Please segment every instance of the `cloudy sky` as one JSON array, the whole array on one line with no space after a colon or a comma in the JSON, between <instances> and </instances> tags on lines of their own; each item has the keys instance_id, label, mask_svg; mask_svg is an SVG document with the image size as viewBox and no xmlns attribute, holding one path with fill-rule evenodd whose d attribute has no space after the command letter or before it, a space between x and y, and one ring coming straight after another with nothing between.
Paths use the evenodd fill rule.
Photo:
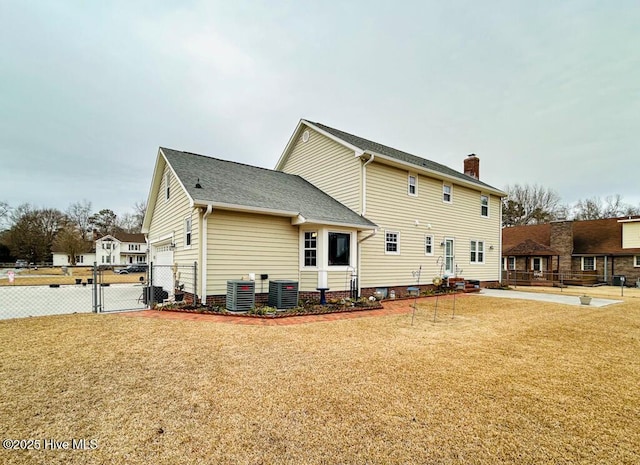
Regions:
<instances>
[{"instance_id":1,"label":"cloudy sky","mask_svg":"<svg viewBox=\"0 0 640 465\"><path fill-rule=\"evenodd\" d=\"M640 4L637 0L593 1L315 1L61 1L0 0L0 85L0 200L15 206L27 201L37 206L65 209L70 203L87 198L95 209L110 208L122 214L147 197L158 145L273 168L300 118L316 121L462 170L463 157L474 152L481 158L481 179L499 188L516 183L538 183L557 191L565 203L596 195L622 194L626 202L640 205Z\"/></svg>"}]
</instances>

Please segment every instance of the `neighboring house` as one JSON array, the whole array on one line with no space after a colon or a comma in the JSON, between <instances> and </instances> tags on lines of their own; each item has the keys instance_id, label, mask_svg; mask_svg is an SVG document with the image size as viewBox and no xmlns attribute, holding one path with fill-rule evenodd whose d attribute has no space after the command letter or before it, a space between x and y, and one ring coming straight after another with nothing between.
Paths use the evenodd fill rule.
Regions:
<instances>
[{"instance_id":1,"label":"neighboring house","mask_svg":"<svg viewBox=\"0 0 640 465\"><path fill-rule=\"evenodd\" d=\"M94 241L92 252L76 256L76 265L93 265L94 262L100 265L114 266L131 264L146 263L147 246L144 234L117 233L101 237ZM71 262L71 258L63 250L53 250L53 262L54 266L68 266Z\"/></svg>"},{"instance_id":2,"label":"neighboring house","mask_svg":"<svg viewBox=\"0 0 640 465\"><path fill-rule=\"evenodd\" d=\"M96 261L95 246L92 242L88 242L86 249L90 250L88 252L76 255L75 260L77 266L87 266L92 265ZM71 258L66 251L59 249L54 246L52 253L52 261L54 267L69 266L72 262Z\"/></svg>"},{"instance_id":3,"label":"neighboring house","mask_svg":"<svg viewBox=\"0 0 640 465\"><path fill-rule=\"evenodd\" d=\"M256 292L268 292L267 280L288 279L298 281L302 297L317 293L317 288L329 288L332 296L346 295L354 286L361 295L371 295L379 288L406 290L417 283L417 272L422 266L420 284L429 285L435 276L457 275L483 282L500 281L501 199L504 193L478 180L480 160L472 155L465 160L466 175L436 163L302 119L283 153L275 171L164 148L159 149L143 225L150 247L150 262L161 265L196 265L196 280L182 279L185 289L210 303L224 303L228 280L251 277L256 279Z\"/></svg>"},{"instance_id":4,"label":"neighboring house","mask_svg":"<svg viewBox=\"0 0 640 465\"><path fill-rule=\"evenodd\" d=\"M592 284L597 282L619 284L618 276L625 276L628 283L635 283L640 277L640 217L625 217L583 221L559 221L537 225L509 227L503 229L503 269L509 271L508 280L516 279L522 284L548 284L561 281L576 284Z\"/></svg>"}]
</instances>

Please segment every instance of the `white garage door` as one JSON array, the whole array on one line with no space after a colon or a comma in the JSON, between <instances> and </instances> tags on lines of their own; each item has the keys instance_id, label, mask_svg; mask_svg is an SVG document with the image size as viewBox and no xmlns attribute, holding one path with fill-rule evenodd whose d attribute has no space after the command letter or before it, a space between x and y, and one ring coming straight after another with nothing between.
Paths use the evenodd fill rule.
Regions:
<instances>
[{"instance_id":1,"label":"white garage door","mask_svg":"<svg viewBox=\"0 0 640 465\"><path fill-rule=\"evenodd\" d=\"M153 286L161 286L164 290L168 292L169 296L173 296L173 251L171 250L169 245L156 247L154 260L153 263Z\"/></svg>"}]
</instances>

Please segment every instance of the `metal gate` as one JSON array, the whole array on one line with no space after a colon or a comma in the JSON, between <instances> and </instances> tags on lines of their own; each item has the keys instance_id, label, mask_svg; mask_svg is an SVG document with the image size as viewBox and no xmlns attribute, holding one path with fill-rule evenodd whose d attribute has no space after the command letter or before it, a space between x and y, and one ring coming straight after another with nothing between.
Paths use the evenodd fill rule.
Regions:
<instances>
[{"instance_id":1,"label":"metal gate","mask_svg":"<svg viewBox=\"0 0 640 465\"><path fill-rule=\"evenodd\" d=\"M150 307L145 303L144 294L149 273L148 269L144 277L141 277L139 282L130 282L122 283L105 281L105 273L111 273L111 271L100 268L94 262L93 275L92 304L93 304L92 312L96 313L101 313L144 309Z\"/></svg>"}]
</instances>

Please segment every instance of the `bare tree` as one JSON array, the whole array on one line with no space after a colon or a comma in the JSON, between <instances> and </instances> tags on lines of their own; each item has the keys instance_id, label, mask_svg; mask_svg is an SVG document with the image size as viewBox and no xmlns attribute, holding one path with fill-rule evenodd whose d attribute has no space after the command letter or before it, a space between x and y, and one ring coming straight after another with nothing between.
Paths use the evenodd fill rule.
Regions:
<instances>
[{"instance_id":1,"label":"bare tree","mask_svg":"<svg viewBox=\"0 0 640 465\"><path fill-rule=\"evenodd\" d=\"M128 212L119 216L117 223L119 229L128 233L135 233L140 231L137 225L137 220L134 214Z\"/></svg>"},{"instance_id":2,"label":"bare tree","mask_svg":"<svg viewBox=\"0 0 640 465\"><path fill-rule=\"evenodd\" d=\"M6 227L8 226L8 221L10 217L11 208L8 203L1 201L0 202L0 231L1 231Z\"/></svg>"},{"instance_id":3,"label":"bare tree","mask_svg":"<svg viewBox=\"0 0 640 465\"><path fill-rule=\"evenodd\" d=\"M51 254L51 248L55 237L59 229L64 225L65 217L58 209L37 209L28 204L23 204L13 210L11 215L13 224L7 234L7 242L13 256L28 259L33 262L44 261L49 261Z\"/></svg>"},{"instance_id":4,"label":"bare tree","mask_svg":"<svg viewBox=\"0 0 640 465\"><path fill-rule=\"evenodd\" d=\"M603 201L600 197L596 196L585 199L581 199L574 205L574 219L579 220L590 220L608 218L612 218L624 216L640 214L640 209L624 202L623 197L619 194L606 196Z\"/></svg>"},{"instance_id":5,"label":"bare tree","mask_svg":"<svg viewBox=\"0 0 640 465\"><path fill-rule=\"evenodd\" d=\"M508 195L503 201L503 226L510 226L545 223L555 219L563 213L566 209L560 202L560 197L555 191L536 184L532 185L524 184L526 185L515 184L511 186L506 186L505 191Z\"/></svg>"},{"instance_id":6,"label":"bare tree","mask_svg":"<svg viewBox=\"0 0 640 465\"><path fill-rule=\"evenodd\" d=\"M77 225L73 223L67 223L63 228L59 230L54 240L54 246L61 251L64 251L69 257L71 265L76 265L76 256L87 252L92 248L89 242L83 239L81 234L77 227Z\"/></svg>"},{"instance_id":7,"label":"bare tree","mask_svg":"<svg viewBox=\"0 0 640 465\"><path fill-rule=\"evenodd\" d=\"M69 219L77 228L80 233L83 240L86 240L91 226L90 220L92 213L92 203L84 199L83 201L73 203L67 208L66 214Z\"/></svg>"},{"instance_id":8,"label":"bare tree","mask_svg":"<svg viewBox=\"0 0 640 465\"><path fill-rule=\"evenodd\" d=\"M134 232L140 232L142 228L145 215L147 209L147 205L146 201L142 201L134 203L134 214L136 221L136 226L137 230Z\"/></svg>"}]
</instances>

